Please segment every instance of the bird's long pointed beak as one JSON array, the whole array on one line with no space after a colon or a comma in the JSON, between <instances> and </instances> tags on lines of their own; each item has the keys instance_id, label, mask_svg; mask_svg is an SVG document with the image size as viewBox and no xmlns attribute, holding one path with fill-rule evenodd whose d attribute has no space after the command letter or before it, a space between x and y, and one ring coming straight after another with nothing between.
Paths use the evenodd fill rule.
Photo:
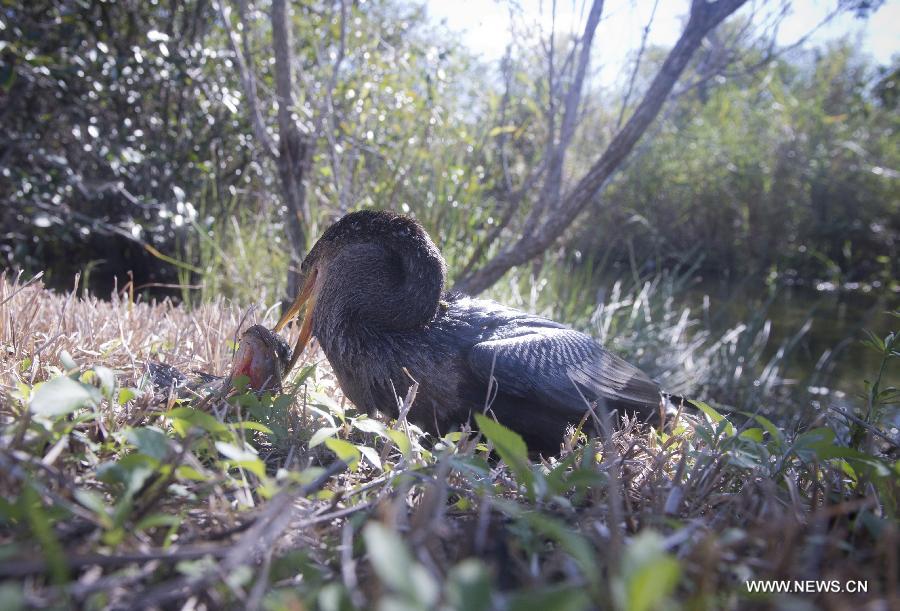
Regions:
<instances>
[{"instance_id":1,"label":"bird's long pointed beak","mask_svg":"<svg viewBox=\"0 0 900 611\"><path fill-rule=\"evenodd\" d=\"M297 297L272 330L278 333L292 320L296 317L305 304L309 303L301 328L299 336L286 369L283 374L285 376L291 371L310 338L312 326L312 312L315 302L313 294L317 276L317 271L313 270L307 277L301 290Z\"/></svg>"},{"instance_id":2,"label":"bird's long pointed beak","mask_svg":"<svg viewBox=\"0 0 900 611\"><path fill-rule=\"evenodd\" d=\"M304 304L308 301L312 294L317 275L317 271L313 270L307 277L299 293L294 301L278 322L273 329L274 332L279 332L292 320L296 317Z\"/></svg>"},{"instance_id":3,"label":"bird's long pointed beak","mask_svg":"<svg viewBox=\"0 0 900 611\"><path fill-rule=\"evenodd\" d=\"M287 375L292 370L303 351L309 340L311 335L312 321L312 301L304 318L298 339L296 343L289 362L283 375Z\"/></svg>"}]
</instances>

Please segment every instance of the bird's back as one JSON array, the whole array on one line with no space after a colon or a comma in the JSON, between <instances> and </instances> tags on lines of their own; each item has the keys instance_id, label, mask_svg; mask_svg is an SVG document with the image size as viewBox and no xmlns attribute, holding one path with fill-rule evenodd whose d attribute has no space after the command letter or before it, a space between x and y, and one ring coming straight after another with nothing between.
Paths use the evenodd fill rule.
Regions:
<instances>
[{"instance_id":1,"label":"bird's back","mask_svg":"<svg viewBox=\"0 0 900 611\"><path fill-rule=\"evenodd\" d=\"M425 333L430 344L445 348L431 351L443 355L442 363L432 363L435 379L452 379L456 390L448 395L449 388L433 388L426 384L422 402L435 404L453 402L452 406L442 408L457 420L473 411L482 411L487 406L500 422L521 433L533 450L557 451L567 425L579 422L587 410L596 408L636 414L645 419L654 415L659 403L659 388L646 374L605 349L591 337L551 320L530 314L487 300L459 297L448 300L449 305Z\"/></svg>"}]
</instances>

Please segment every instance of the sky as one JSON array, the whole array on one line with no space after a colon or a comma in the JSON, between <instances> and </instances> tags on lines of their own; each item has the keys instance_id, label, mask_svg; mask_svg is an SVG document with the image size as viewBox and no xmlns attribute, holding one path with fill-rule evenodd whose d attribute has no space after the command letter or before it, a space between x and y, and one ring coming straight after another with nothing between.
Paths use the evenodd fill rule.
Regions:
<instances>
[{"instance_id":1,"label":"sky","mask_svg":"<svg viewBox=\"0 0 900 611\"><path fill-rule=\"evenodd\" d=\"M524 21L550 31L552 0L423 0L432 19L444 22L449 29L459 33L472 52L488 61L500 60L510 39L510 2L519 7ZM642 31L652 11L654 0L607 0L603 18L595 36L595 49L599 62L595 61L596 76L602 83L621 78L628 53L639 47ZM847 34L879 63L890 64L893 55L900 53L900 0L888 0L867 19L858 19L849 13L843 13L813 34L806 46L817 45ZM790 12L779 28L778 41L782 46L794 43L825 18L837 6L837 0L794 0L790 5ZM660 0L648 40L650 44L670 46L677 40L690 0ZM586 17L588 0L557 0L557 31L581 31ZM740 10L745 13L755 8L764 12L782 3L752 0Z\"/></svg>"}]
</instances>

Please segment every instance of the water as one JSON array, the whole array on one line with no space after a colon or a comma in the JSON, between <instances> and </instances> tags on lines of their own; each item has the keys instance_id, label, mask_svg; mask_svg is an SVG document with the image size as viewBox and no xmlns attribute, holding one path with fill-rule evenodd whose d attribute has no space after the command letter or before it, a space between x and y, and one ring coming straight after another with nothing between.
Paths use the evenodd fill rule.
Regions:
<instances>
[{"instance_id":1,"label":"water","mask_svg":"<svg viewBox=\"0 0 900 611\"><path fill-rule=\"evenodd\" d=\"M863 380L871 380L877 375L881 362L880 354L862 344L867 329L883 339L889 332L900 330L900 320L887 313L900 307L900 296L889 291L822 291L809 287L789 286L779 288L771 300L767 288L756 283L740 285L700 281L687 288L683 300L695 312L704 311L704 304L708 303L709 318L705 321L715 330L723 330L755 316L768 304L765 314L772 324L772 333L766 349L765 358L773 356L780 346L797 334L809 319L811 326L786 361L786 376L801 381L808 379L826 353L832 355L825 365L824 385L852 397L865 392ZM900 364L895 360L887 370L887 385L900 386Z\"/></svg>"}]
</instances>

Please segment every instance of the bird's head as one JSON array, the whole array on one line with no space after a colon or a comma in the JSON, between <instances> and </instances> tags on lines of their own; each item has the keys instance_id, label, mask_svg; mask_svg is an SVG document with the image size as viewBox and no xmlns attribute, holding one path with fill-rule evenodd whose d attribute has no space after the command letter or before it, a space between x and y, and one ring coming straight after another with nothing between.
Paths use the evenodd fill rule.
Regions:
<instances>
[{"instance_id":1,"label":"bird's head","mask_svg":"<svg viewBox=\"0 0 900 611\"><path fill-rule=\"evenodd\" d=\"M308 307L288 369L292 368L312 334L314 316L326 315L352 317L375 327L393 329L407 329L424 325L436 315L446 273L444 260L431 238L421 225L413 219L386 211L364 210L347 214L328 228L318 240L303 261L301 269L304 278L300 292L274 328L277 333L299 314L304 305Z\"/></svg>"},{"instance_id":2,"label":"bird's head","mask_svg":"<svg viewBox=\"0 0 900 611\"><path fill-rule=\"evenodd\" d=\"M231 376L232 380L240 376L246 376L249 380L248 387L256 391L280 389L282 378L286 374L289 360L289 346L281 337L261 325L254 325L245 331L241 338L239 346L234 358Z\"/></svg>"}]
</instances>

